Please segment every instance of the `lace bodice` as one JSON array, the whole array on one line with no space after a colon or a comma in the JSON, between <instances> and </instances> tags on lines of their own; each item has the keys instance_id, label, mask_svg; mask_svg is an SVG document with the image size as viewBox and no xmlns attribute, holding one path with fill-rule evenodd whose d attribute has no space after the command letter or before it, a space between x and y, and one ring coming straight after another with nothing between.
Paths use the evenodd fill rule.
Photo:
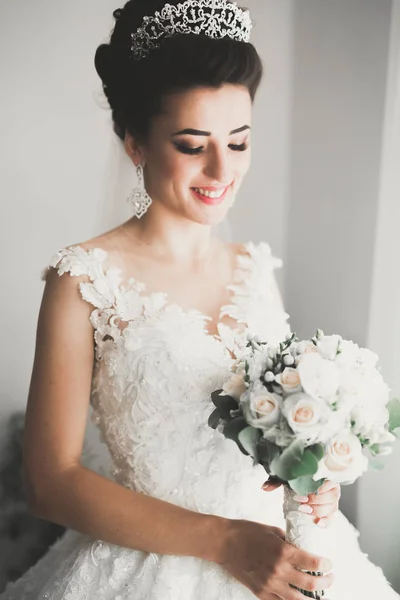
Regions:
<instances>
[{"instance_id":1,"label":"lace bodice","mask_svg":"<svg viewBox=\"0 0 400 600\"><path fill-rule=\"evenodd\" d=\"M209 334L205 323L210 318L195 310L183 310L177 303L170 303L166 293L146 293L146 286L132 277L126 286L121 281L121 271L111 266L104 268L108 253L98 247L88 251L79 246L59 250L50 265L57 269L60 276L67 272L74 276L87 276L87 280L78 284L82 298L94 307L90 317L94 329L95 355L91 393L92 419L99 428L112 458L114 478L124 486L199 511L234 516L247 505L238 488L238 480L243 482L242 494L250 494L252 486L244 480L238 464L261 485L265 478L264 469L253 469L251 458L239 454L234 444L208 426L208 418L213 408L210 398L211 392L220 387L229 375L234 356L246 341L246 327L254 330L267 339L278 340L288 332L287 318L277 294L273 270L281 264L272 254L267 243L246 243L238 256L229 304L221 308L217 335ZM237 322L237 328L232 329L221 321L225 315ZM204 486L205 473L210 485ZM232 502L225 502L231 492Z\"/></svg>"}]
</instances>

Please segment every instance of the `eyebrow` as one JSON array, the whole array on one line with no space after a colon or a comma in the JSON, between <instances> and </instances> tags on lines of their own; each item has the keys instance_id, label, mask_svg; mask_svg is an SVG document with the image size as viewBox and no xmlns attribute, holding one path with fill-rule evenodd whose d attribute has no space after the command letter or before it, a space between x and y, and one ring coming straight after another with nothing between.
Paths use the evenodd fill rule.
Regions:
<instances>
[{"instance_id":1,"label":"eyebrow","mask_svg":"<svg viewBox=\"0 0 400 600\"><path fill-rule=\"evenodd\" d=\"M206 136L211 136L211 132L194 129L188 128L179 131L172 134L172 137L183 135ZM228 134L231 135L242 132L248 130L250 130L250 126L246 125L245 125L241 127L233 130Z\"/></svg>"}]
</instances>

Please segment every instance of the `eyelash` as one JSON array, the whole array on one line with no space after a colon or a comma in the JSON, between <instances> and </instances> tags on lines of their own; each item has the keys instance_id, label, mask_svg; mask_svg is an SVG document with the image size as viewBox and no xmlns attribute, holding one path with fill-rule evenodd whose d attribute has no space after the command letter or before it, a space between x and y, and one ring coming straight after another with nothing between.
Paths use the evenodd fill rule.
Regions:
<instances>
[{"instance_id":1,"label":"eyelash","mask_svg":"<svg viewBox=\"0 0 400 600\"><path fill-rule=\"evenodd\" d=\"M197 148L192 148L183 144L175 144L176 148L181 152L185 154L192 155L196 155L200 154L203 150L204 146L201 146ZM231 144L228 146L231 150L239 152L242 152L248 149L248 144L247 146L245 143L238 145Z\"/></svg>"}]
</instances>

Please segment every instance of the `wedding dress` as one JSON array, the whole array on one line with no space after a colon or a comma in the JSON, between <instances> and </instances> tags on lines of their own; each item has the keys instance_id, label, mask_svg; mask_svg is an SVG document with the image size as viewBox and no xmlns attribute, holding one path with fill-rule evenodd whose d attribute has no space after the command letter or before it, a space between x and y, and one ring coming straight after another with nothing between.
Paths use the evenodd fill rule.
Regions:
<instances>
[{"instance_id":1,"label":"wedding dress","mask_svg":"<svg viewBox=\"0 0 400 600\"><path fill-rule=\"evenodd\" d=\"M87 251L78 246L60 250L53 258L50 267L73 276L87 275L86 281L79 285L82 298L94 307L90 317L95 339L95 358L91 395L93 416L114 462L112 477L121 485L195 511L236 519L247 519L285 528L282 512L283 493L281 489L269 494L260 489L267 477L261 466L253 467L252 459L240 453L235 444L207 425L208 418L213 409L209 394L221 386L229 374L234 355L245 342L246 327L268 340L279 341L288 331L287 317L277 295L273 270L281 263L272 256L268 244L248 242L238 256L234 280L230 286L230 304L221 308L217 336L205 329L208 317L195 310L185 310L170 301L165 293L146 294L145 285L133 279L123 284L120 270L105 265L108 255L100 248ZM49 550L47 554L18 581L8 585L0 600L239 600L251 600L254 595L216 564L190 557L151 554L114 545L69 530ZM399 600L400 596L390 586L380 569L371 563L358 545L358 533L339 511L329 529L335 541L332 559L336 582L326 595L332 600ZM222 322L224 315L238 323L236 331Z\"/></svg>"}]
</instances>

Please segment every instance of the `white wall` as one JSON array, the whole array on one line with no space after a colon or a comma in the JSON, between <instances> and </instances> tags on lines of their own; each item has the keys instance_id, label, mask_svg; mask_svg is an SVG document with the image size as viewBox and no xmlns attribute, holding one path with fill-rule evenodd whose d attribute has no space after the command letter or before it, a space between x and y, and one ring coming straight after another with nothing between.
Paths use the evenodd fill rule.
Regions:
<instances>
[{"instance_id":1,"label":"white wall","mask_svg":"<svg viewBox=\"0 0 400 600\"><path fill-rule=\"evenodd\" d=\"M43 286L40 280L40 271L59 247L91 237L95 232L99 203L103 196L104 175L111 141L106 112L98 106L100 88L93 64L94 49L105 38L113 22L111 0L71 1L65 4L43 0L36 2L17 0L1 4L0 21L1 90L0 101L1 158L0 192L2 203L0 246L3 283L0 305L2 336L8 342L2 345L1 359L0 418L25 405L33 355L37 314Z\"/></svg>"},{"instance_id":2,"label":"white wall","mask_svg":"<svg viewBox=\"0 0 400 600\"><path fill-rule=\"evenodd\" d=\"M398 367L400 352L400 282L397 266L400 256L400 239L398 229L400 221L400 56L400 0L394 0L393 5L389 73L387 88L386 112L379 195L379 203L376 228L368 335L368 345L376 350L381 359L383 374L393 391L393 395L400 397L400 371ZM398 517L400 502L400 478L399 474L400 452L400 444L398 444L393 455L388 458L385 469L378 473L366 474L361 480L358 508L359 522L364 547L373 560L380 561L386 568L393 580L396 589L400 591L400 525Z\"/></svg>"},{"instance_id":3,"label":"white wall","mask_svg":"<svg viewBox=\"0 0 400 600\"><path fill-rule=\"evenodd\" d=\"M381 163L392 2L388 0L336 0L332 2L317 0L302 0L294 4L294 66L289 214L288 225L286 275L286 304L292 319L292 327L302 337L312 335L317 326L329 333L337 332L348 338L379 351L384 371L391 371L393 384L400 391L398 373L393 374L400 354L392 323L399 324L398 301L400 294L398 279L393 270L400 253L393 241L397 235L399 187L381 193ZM398 451L387 464L386 474L369 473L357 484L343 490L342 509L361 531L360 545L383 570L400 592L398 507L400 503L400 484L395 467ZM391 147L392 171L398 166L399 154Z\"/></svg>"},{"instance_id":4,"label":"white wall","mask_svg":"<svg viewBox=\"0 0 400 600\"><path fill-rule=\"evenodd\" d=\"M44 0L32 3L17 0L11 3L2 3L0 10L0 64L2 87L0 99L0 189L2 208L0 244L2 273L5 284L0 299L0 314L3 338L8 340L1 353L2 367L0 378L0 423L12 410L25 407L33 356L37 316L43 288L39 274L57 248L88 239L127 215L125 198L135 179L116 182L120 151L116 137L111 131L110 118L93 63L95 48L107 38L113 24L112 12L116 6L114 0L71 0L67 5ZM246 3L252 10L256 24L255 37L266 62L267 77L258 101L254 138L254 166L232 216L233 236L238 239L268 239L279 257L284 253L285 205L289 148L288 120L290 76L291 3L278 0L250 0Z\"/></svg>"},{"instance_id":5,"label":"white wall","mask_svg":"<svg viewBox=\"0 0 400 600\"><path fill-rule=\"evenodd\" d=\"M293 55L293 2L289 0L247 0L243 3L250 8L255 25L253 31L252 39L262 57L264 66L264 78L255 103L252 136L253 143L252 166L242 189L240 198L229 216L235 239L244 240L267 240L270 244L274 254L285 259L288 200L291 133L290 128ZM278 273L280 284L284 285L282 273Z\"/></svg>"}]
</instances>

